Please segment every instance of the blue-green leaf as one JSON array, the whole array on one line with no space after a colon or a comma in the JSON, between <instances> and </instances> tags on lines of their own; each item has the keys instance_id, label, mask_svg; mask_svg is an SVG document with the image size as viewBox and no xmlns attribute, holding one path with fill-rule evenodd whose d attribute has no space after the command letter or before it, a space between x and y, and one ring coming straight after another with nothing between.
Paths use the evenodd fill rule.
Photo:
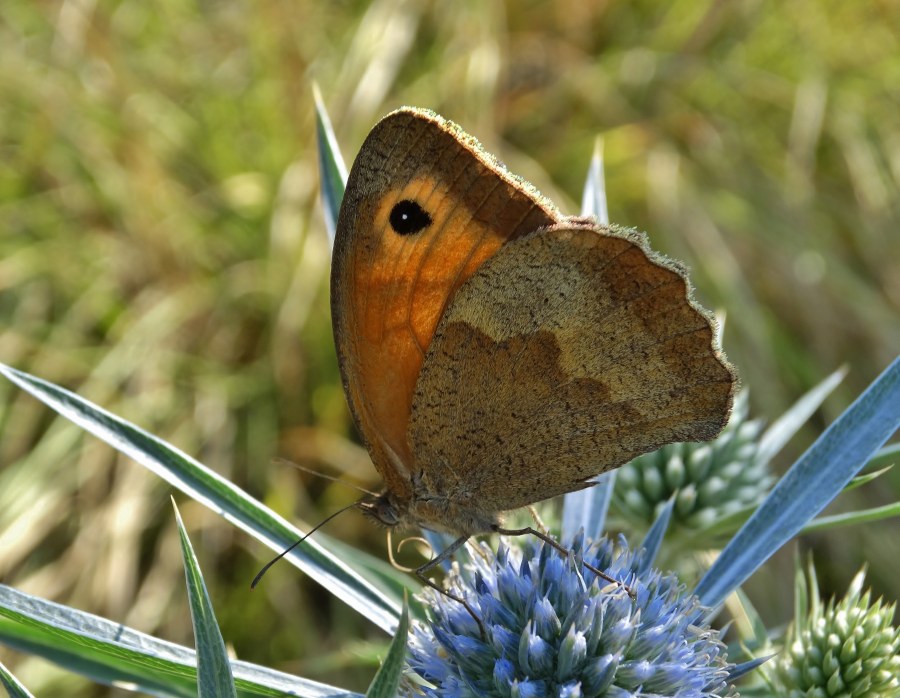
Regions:
<instances>
[{"instance_id":1,"label":"blue-green leaf","mask_svg":"<svg viewBox=\"0 0 900 698\"><path fill-rule=\"evenodd\" d=\"M707 606L717 606L776 551L795 535L839 493L871 457L900 426L900 359L896 359L876 380L821 436L790 469L756 511L730 542L701 580L695 592Z\"/></svg>"},{"instance_id":2,"label":"blue-green leaf","mask_svg":"<svg viewBox=\"0 0 900 698\"><path fill-rule=\"evenodd\" d=\"M11 674L2 662L0 662L0 683L5 689L10 698L33 698L32 694Z\"/></svg>"},{"instance_id":3,"label":"blue-green leaf","mask_svg":"<svg viewBox=\"0 0 900 698\"><path fill-rule=\"evenodd\" d=\"M640 547L644 551L638 572L645 573L651 568L660 548L671 519L677 494L671 497L661 509L647 533Z\"/></svg>"},{"instance_id":4,"label":"blue-green leaf","mask_svg":"<svg viewBox=\"0 0 900 698\"><path fill-rule=\"evenodd\" d=\"M101 439L147 468L192 498L215 511L274 550L280 552L288 547L302 535L296 528L227 480L162 440L80 397L53 384L25 373L0 364L0 372L63 416ZM351 561L335 555L315 540L309 539L285 558L374 623L389 632L395 631L400 608L401 589L391 585L391 580L386 576L378 578L378 586L367 578L367 570L350 568ZM383 588L393 589L397 596L387 596Z\"/></svg>"},{"instance_id":5,"label":"blue-green leaf","mask_svg":"<svg viewBox=\"0 0 900 698\"><path fill-rule=\"evenodd\" d=\"M590 488L569 493L564 497L561 541L571 541L583 529L587 540L597 540L603 531L615 481L615 471L611 471L597 478L597 484ZM580 216L593 216L600 224L608 224L609 220L606 197L602 150L602 139L598 138L595 142L595 146L584 185Z\"/></svg>"},{"instance_id":6,"label":"blue-green leaf","mask_svg":"<svg viewBox=\"0 0 900 698\"><path fill-rule=\"evenodd\" d=\"M728 673L729 680L732 681L745 675L774 657L776 654L771 654L766 656L758 658L733 666Z\"/></svg>"},{"instance_id":7,"label":"blue-green leaf","mask_svg":"<svg viewBox=\"0 0 900 698\"><path fill-rule=\"evenodd\" d=\"M407 605L404 601L398 627L390 646L388 653L370 685L366 694L366 698L396 698L405 663L409 624L409 617Z\"/></svg>"},{"instance_id":8,"label":"blue-green leaf","mask_svg":"<svg viewBox=\"0 0 900 698\"><path fill-rule=\"evenodd\" d=\"M842 368L834 372L805 394L786 411L783 415L773 422L761 437L757 458L762 461L769 461L778 453L806 422L843 379L846 374L846 368Z\"/></svg>"},{"instance_id":9,"label":"blue-green leaf","mask_svg":"<svg viewBox=\"0 0 900 698\"><path fill-rule=\"evenodd\" d=\"M197 671L198 683L198 697L205 698L236 696L234 681L224 641L216 619L214 610L197 560L176 505L173 499L185 571L186 583L198 657Z\"/></svg>"},{"instance_id":10,"label":"blue-green leaf","mask_svg":"<svg viewBox=\"0 0 900 698\"><path fill-rule=\"evenodd\" d=\"M561 540L570 541L583 529L587 540L597 540L603 532L606 518L614 486L617 471L613 470L603 474L597 480L597 484L590 488L570 493L565 496L563 505L562 528Z\"/></svg>"},{"instance_id":11,"label":"blue-green leaf","mask_svg":"<svg viewBox=\"0 0 900 698\"><path fill-rule=\"evenodd\" d=\"M600 223L605 225L609 223L609 219L605 186L603 159L603 142L601 138L597 138L583 191L581 206L581 216L592 216Z\"/></svg>"},{"instance_id":12,"label":"blue-green leaf","mask_svg":"<svg viewBox=\"0 0 900 698\"><path fill-rule=\"evenodd\" d=\"M340 151L331 123L323 102L318 86L314 84L313 91L316 108L316 118L321 197L326 225L331 242L334 242L338 216L345 189L348 172Z\"/></svg>"},{"instance_id":13,"label":"blue-green leaf","mask_svg":"<svg viewBox=\"0 0 900 698\"><path fill-rule=\"evenodd\" d=\"M117 623L30 595L0 584L0 642L19 651L46 659L66 669L107 685L131 685L137 691L151 695L181 696L192 698L197 696L196 653L188 648L158 639ZM305 698L360 698L358 694L234 659L231 666L239 696L291 696Z\"/></svg>"}]
</instances>

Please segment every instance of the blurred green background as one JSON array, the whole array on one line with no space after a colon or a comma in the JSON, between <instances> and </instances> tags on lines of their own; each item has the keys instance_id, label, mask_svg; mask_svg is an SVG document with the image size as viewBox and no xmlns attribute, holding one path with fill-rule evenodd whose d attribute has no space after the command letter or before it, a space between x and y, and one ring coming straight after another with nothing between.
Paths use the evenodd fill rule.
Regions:
<instances>
[{"instance_id":1,"label":"blurred green background","mask_svg":"<svg viewBox=\"0 0 900 698\"><path fill-rule=\"evenodd\" d=\"M752 415L774 419L804 391L843 364L850 374L778 462L782 469L888 364L900 346L900 2L754 0L649 2L461 2L264 0L260 2L32 2L5 0L0 15L0 360L60 384L165 438L296 521L314 522L356 496L354 492L272 460L278 456L375 487L378 480L352 430L337 374L328 307L329 250L318 197L312 81L319 82L348 165L368 129L386 112L402 103L429 107L456 121L567 211L575 214L595 135L604 135L610 219L648 231L655 247L689 263L704 304L726 313L725 348L751 391ZM169 640L193 644L168 487L5 383L0 386L0 579L9 585L119 621ZM365 687L387 638L286 564L274 568L258 592L248 593L249 580L270 553L203 508L179 498L227 639L239 657L358 690ZM864 562L877 595L900 596L900 526L882 523L804 538L800 547L814 549L826 593L841 591ZM747 587L770 626L791 615L792 550L786 550ZM119 695L56 672L46 664L1 650L0 657L38 694ZM383 533L350 513L328 527L333 537L384 555ZM900 476L894 473L843 499L835 510L896 500Z\"/></svg>"}]
</instances>

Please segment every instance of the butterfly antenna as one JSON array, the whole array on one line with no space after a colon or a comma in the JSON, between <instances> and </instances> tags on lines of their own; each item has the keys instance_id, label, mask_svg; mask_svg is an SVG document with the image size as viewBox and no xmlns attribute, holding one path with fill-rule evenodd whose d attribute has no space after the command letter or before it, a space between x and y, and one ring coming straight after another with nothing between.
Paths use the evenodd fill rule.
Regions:
<instances>
[{"instance_id":1,"label":"butterfly antenna","mask_svg":"<svg viewBox=\"0 0 900 698\"><path fill-rule=\"evenodd\" d=\"M354 489L359 492L375 497L378 497L377 493L372 492L355 484L313 469L288 460L280 457L275 457L274 462L290 466L302 471L337 483Z\"/></svg>"},{"instance_id":2,"label":"butterfly antenna","mask_svg":"<svg viewBox=\"0 0 900 698\"><path fill-rule=\"evenodd\" d=\"M356 506L358 502L354 502L333 513L315 526L298 540L267 563L257 574L251 583L251 590L256 587L264 575L272 566L305 541L310 536L317 531L323 526L340 514Z\"/></svg>"}]
</instances>

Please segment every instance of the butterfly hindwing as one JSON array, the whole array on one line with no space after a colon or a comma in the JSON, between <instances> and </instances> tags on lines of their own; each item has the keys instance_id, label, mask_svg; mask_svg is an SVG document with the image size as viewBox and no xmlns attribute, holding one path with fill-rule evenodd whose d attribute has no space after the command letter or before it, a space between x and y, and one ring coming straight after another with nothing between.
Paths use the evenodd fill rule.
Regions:
<instances>
[{"instance_id":1,"label":"butterfly hindwing","mask_svg":"<svg viewBox=\"0 0 900 698\"><path fill-rule=\"evenodd\" d=\"M712 320L693 303L683 270L649 251L642 235L574 222L538 231L504 246L458 290L438 325L415 389L408 435L415 461L427 468L428 487L451 500L489 511L509 510L585 486L586 480L666 443L710 439L721 430L729 413L735 378L716 345Z\"/></svg>"}]
</instances>

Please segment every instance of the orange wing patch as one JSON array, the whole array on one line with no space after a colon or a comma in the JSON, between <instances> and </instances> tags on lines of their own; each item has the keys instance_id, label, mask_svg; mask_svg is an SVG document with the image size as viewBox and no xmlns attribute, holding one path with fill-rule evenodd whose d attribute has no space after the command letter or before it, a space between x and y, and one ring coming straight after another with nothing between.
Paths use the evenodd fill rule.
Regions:
<instances>
[{"instance_id":1,"label":"orange wing patch","mask_svg":"<svg viewBox=\"0 0 900 698\"><path fill-rule=\"evenodd\" d=\"M503 170L470 139L463 139L450 123L420 111L402 110L385 117L370 133L351 171L339 220L332 275L332 307L340 365L352 408L376 466L393 493L409 495L408 475L413 462L407 435L414 389L439 319L458 288L506 242L562 219L552 205Z\"/></svg>"}]
</instances>

